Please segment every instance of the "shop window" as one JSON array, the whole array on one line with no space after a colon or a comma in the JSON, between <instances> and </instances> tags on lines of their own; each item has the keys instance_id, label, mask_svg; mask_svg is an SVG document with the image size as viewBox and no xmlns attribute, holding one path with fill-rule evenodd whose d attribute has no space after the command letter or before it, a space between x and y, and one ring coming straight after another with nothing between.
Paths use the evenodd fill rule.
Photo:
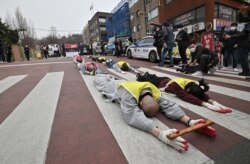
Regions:
<instances>
[{"instance_id":1,"label":"shop window","mask_svg":"<svg viewBox=\"0 0 250 164\"><path fill-rule=\"evenodd\" d=\"M166 4L168 4L173 1L171 0L166 0Z\"/></svg>"},{"instance_id":2,"label":"shop window","mask_svg":"<svg viewBox=\"0 0 250 164\"><path fill-rule=\"evenodd\" d=\"M150 20L158 16L159 14L158 7L152 10L148 13L148 20Z\"/></svg>"}]
</instances>

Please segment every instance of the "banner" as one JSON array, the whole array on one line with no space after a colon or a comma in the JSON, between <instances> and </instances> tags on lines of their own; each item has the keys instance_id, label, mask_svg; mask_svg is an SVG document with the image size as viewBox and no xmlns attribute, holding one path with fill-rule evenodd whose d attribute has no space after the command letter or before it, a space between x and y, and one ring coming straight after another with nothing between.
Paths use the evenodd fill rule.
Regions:
<instances>
[{"instance_id":1,"label":"banner","mask_svg":"<svg viewBox=\"0 0 250 164\"><path fill-rule=\"evenodd\" d=\"M213 37L213 33L211 32L207 32L202 34L201 42L203 46L204 47L214 51Z\"/></svg>"}]
</instances>

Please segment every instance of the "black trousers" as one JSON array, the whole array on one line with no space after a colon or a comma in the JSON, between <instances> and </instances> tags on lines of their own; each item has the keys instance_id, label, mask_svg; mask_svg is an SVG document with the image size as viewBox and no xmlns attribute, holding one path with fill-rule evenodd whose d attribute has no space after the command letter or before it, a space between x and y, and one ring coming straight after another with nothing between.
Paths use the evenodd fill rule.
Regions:
<instances>
[{"instance_id":1,"label":"black trousers","mask_svg":"<svg viewBox=\"0 0 250 164\"><path fill-rule=\"evenodd\" d=\"M182 46L178 46L179 52L181 58L182 64L187 64L187 59L186 52L187 46L186 46L180 45Z\"/></svg>"},{"instance_id":2,"label":"black trousers","mask_svg":"<svg viewBox=\"0 0 250 164\"><path fill-rule=\"evenodd\" d=\"M29 61L30 60L29 53L25 53L26 59Z\"/></svg>"},{"instance_id":3,"label":"black trousers","mask_svg":"<svg viewBox=\"0 0 250 164\"><path fill-rule=\"evenodd\" d=\"M246 73L250 73L249 65L248 60L248 55L249 49L247 48L239 48L239 53L240 61L242 69L242 72Z\"/></svg>"},{"instance_id":4,"label":"black trousers","mask_svg":"<svg viewBox=\"0 0 250 164\"><path fill-rule=\"evenodd\" d=\"M200 59L199 68L198 66L199 71L202 71L204 73L208 73L209 68L213 68L214 67L218 64L219 60L218 57L215 57L213 60L211 56L206 54L202 54Z\"/></svg>"}]
</instances>

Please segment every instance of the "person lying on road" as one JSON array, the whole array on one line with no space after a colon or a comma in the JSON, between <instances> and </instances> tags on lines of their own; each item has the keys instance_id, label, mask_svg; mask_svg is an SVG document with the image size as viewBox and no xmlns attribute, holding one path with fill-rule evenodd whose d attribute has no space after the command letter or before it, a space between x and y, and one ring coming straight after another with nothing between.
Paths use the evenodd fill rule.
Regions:
<instances>
[{"instance_id":1,"label":"person lying on road","mask_svg":"<svg viewBox=\"0 0 250 164\"><path fill-rule=\"evenodd\" d=\"M157 75L146 72L142 76L141 74L137 74L137 81L145 82L149 82L153 84L158 88L168 93L172 93L174 94L181 99L185 101L196 105L203 106L213 111L221 113L229 113L233 111L229 108L221 104L216 101L211 99L205 92L209 90L209 86L204 82L204 79L202 79L198 82L190 79L182 78L177 78L171 79L167 77L158 77Z\"/></svg>"},{"instance_id":2,"label":"person lying on road","mask_svg":"<svg viewBox=\"0 0 250 164\"><path fill-rule=\"evenodd\" d=\"M162 97L159 89L152 84L148 82L127 81L115 79L112 75L106 74L97 74L94 79L94 85L101 94L111 102L115 102L119 104L121 109L122 115L126 123L131 126L150 133L164 143L174 148L180 152L187 151L189 147L187 141L181 137L176 137L178 138L171 140L166 136L178 130L174 129L163 130L157 127L154 122L149 118L155 116L159 112L163 113L167 117L173 120L177 120L189 126L196 125L194 124L204 123L205 120L201 119L192 119L188 116L185 113L177 104ZM198 131L211 137L216 137L216 130L209 126Z\"/></svg>"}]
</instances>

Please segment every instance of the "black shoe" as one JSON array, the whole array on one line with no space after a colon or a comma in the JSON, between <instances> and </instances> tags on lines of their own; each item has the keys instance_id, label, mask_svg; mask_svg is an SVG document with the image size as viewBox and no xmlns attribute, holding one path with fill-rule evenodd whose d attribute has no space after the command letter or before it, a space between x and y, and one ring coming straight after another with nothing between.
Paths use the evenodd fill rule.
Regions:
<instances>
[{"instance_id":1,"label":"black shoe","mask_svg":"<svg viewBox=\"0 0 250 164\"><path fill-rule=\"evenodd\" d=\"M247 72L241 72L237 75L242 76L250 76L250 72L246 73Z\"/></svg>"},{"instance_id":2,"label":"black shoe","mask_svg":"<svg viewBox=\"0 0 250 164\"><path fill-rule=\"evenodd\" d=\"M174 67L174 65L170 65L168 66L169 68Z\"/></svg>"}]
</instances>

